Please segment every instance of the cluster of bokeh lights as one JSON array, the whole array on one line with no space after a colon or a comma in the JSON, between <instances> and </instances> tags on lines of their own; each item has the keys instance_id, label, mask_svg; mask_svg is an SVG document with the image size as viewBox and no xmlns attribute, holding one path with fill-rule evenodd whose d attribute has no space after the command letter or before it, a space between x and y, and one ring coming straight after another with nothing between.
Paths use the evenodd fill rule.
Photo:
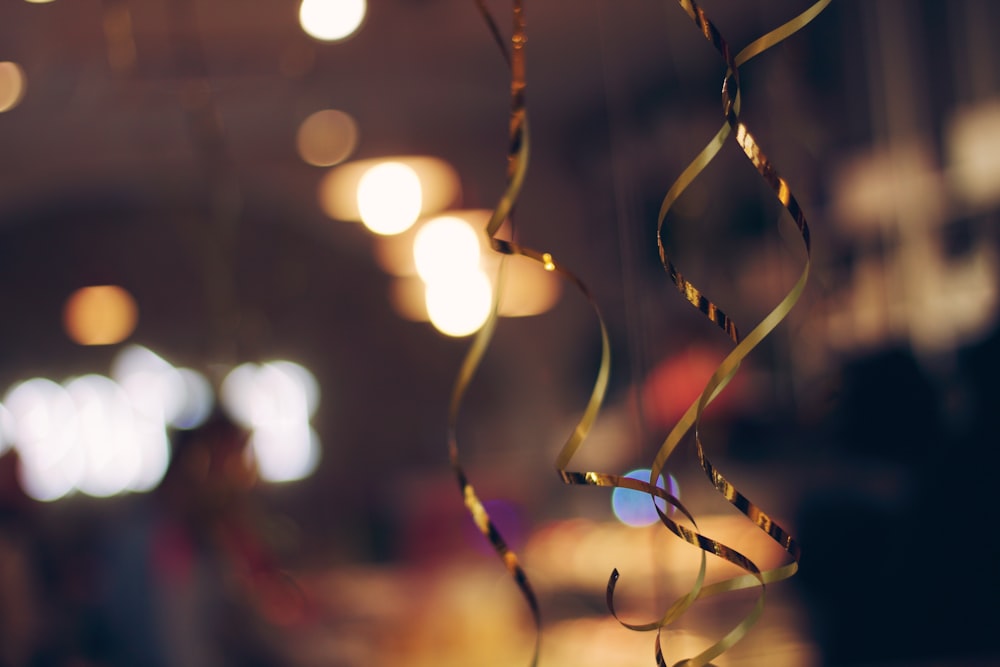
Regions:
<instances>
[{"instance_id":1,"label":"cluster of bokeh lights","mask_svg":"<svg viewBox=\"0 0 1000 667\"><path fill-rule=\"evenodd\" d=\"M27 494L39 501L54 501L76 492L99 498L153 489L162 478L170 461L170 429L193 429L203 424L217 407L211 383L203 374L189 368L178 368L144 346L129 345L116 356L109 377L90 373L59 383L41 376L16 383L5 393L0 410L0 453L13 447L20 458L20 483ZM319 403L319 388L314 376L304 366L288 361L275 361L263 364L244 364L230 370L222 384L222 408L237 422L250 431L250 451L263 481L284 482L305 478L315 470L319 457L319 439L310 423Z\"/></svg>"}]
</instances>

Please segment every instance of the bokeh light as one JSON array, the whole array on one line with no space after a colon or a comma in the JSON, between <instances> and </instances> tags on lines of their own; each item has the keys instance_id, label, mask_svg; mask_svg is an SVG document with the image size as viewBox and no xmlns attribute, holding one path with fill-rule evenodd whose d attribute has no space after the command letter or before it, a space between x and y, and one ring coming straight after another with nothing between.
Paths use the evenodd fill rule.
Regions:
<instances>
[{"instance_id":1,"label":"bokeh light","mask_svg":"<svg viewBox=\"0 0 1000 667\"><path fill-rule=\"evenodd\" d=\"M312 474L318 465L320 449L319 438L315 430L306 423L296 422L292 426L263 426L254 430L250 439L253 454L262 478L271 482L288 482L302 479Z\"/></svg>"},{"instance_id":2,"label":"bokeh light","mask_svg":"<svg viewBox=\"0 0 1000 667\"><path fill-rule=\"evenodd\" d=\"M330 169L320 182L318 188L318 201L324 213L334 220L362 222L362 215L359 205L358 192L361 181L374 167L388 163L396 163L404 165L416 173L420 184L420 202L417 215L422 217L438 213L455 204L460 196L459 178L454 168L442 159L426 156L394 156L345 162ZM398 193L391 193L391 197L398 197ZM383 191L380 196L387 195Z\"/></svg>"},{"instance_id":3,"label":"bokeh light","mask_svg":"<svg viewBox=\"0 0 1000 667\"><path fill-rule=\"evenodd\" d=\"M71 294L64 307L64 325L67 333L72 340L82 345L108 345L123 341L134 331L138 318L138 310L135 301L129 292L119 286L111 285L100 285L80 288Z\"/></svg>"},{"instance_id":4,"label":"bokeh light","mask_svg":"<svg viewBox=\"0 0 1000 667\"><path fill-rule=\"evenodd\" d=\"M69 379L61 385L52 380L38 377L14 384L0 402L0 453L14 447L20 457L19 481L26 494L39 501L54 501L78 491L100 499L129 492L149 492L161 482L171 460L168 427L193 428L202 425L213 411L215 400L211 383L199 371L176 367L156 353L140 345L128 345L113 358L111 377L89 374ZM320 387L314 375L298 363L279 360L260 365L244 364L232 370L223 383L228 409L235 420L252 429L250 456L256 461L263 480L285 482L304 478L314 472L320 457L320 439L309 421L319 407Z\"/></svg>"},{"instance_id":5,"label":"bokeh light","mask_svg":"<svg viewBox=\"0 0 1000 667\"><path fill-rule=\"evenodd\" d=\"M345 39L357 31L365 17L367 6L366 0L303 0L300 6L299 15L300 25L305 32L314 38L323 41L337 41Z\"/></svg>"},{"instance_id":6,"label":"bokeh light","mask_svg":"<svg viewBox=\"0 0 1000 667\"><path fill-rule=\"evenodd\" d=\"M170 426L186 430L196 428L204 423L209 417L214 406L214 397L211 385L206 377L199 372L186 368L177 369L183 383L183 398L178 409L169 422Z\"/></svg>"},{"instance_id":7,"label":"bokeh light","mask_svg":"<svg viewBox=\"0 0 1000 667\"><path fill-rule=\"evenodd\" d=\"M0 403L0 455L3 455L7 450L11 449L13 442L13 424L9 412L5 406Z\"/></svg>"},{"instance_id":8,"label":"bokeh light","mask_svg":"<svg viewBox=\"0 0 1000 667\"><path fill-rule=\"evenodd\" d=\"M423 226L418 223L406 231L396 235L388 236L381 235L373 238L374 242L372 247L374 258L381 269L388 274L397 277L412 277L416 275L416 267L413 248L416 235Z\"/></svg>"},{"instance_id":9,"label":"bokeh light","mask_svg":"<svg viewBox=\"0 0 1000 667\"><path fill-rule=\"evenodd\" d=\"M16 63L4 60L0 65L0 113L13 109L22 99L25 91L26 79L23 69Z\"/></svg>"},{"instance_id":10,"label":"bokeh light","mask_svg":"<svg viewBox=\"0 0 1000 667\"><path fill-rule=\"evenodd\" d=\"M348 158L357 146L358 138L358 127L353 117L342 111L331 109L316 111L306 118L301 124L297 132L296 143L299 155L306 163L316 166L330 166L338 164Z\"/></svg>"},{"instance_id":11,"label":"bokeh light","mask_svg":"<svg viewBox=\"0 0 1000 667\"><path fill-rule=\"evenodd\" d=\"M51 501L59 499L72 491L84 473L83 449L77 446L77 416L73 400L63 386L44 378L32 378L16 385L9 390L3 401L9 410L13 426L13 442L21 457L20 480L25 493L38 501Z\"/></svg>"},{"instance_id":12,"label":"bokeh light","mask_svg":"<svg viewBox=\"0 0 1000 667\"><path fill-rule=\"evenodd\" d=\"M388 235L398 234L410 228L419 217L422 209L422 190L419 176L411 167L399 162L385 162L372 167L362 176L358 185L357 196L358 207L362 222L368 229L377 234Z\"/></svg>"},{"instance_id":13,"label":"bokeh light","mask_svg":"<svg viewBox=\"0 0 1000 667\"><path fill-rule=\"evenodd\" d=\"M468 221L452 216L441 216L425 222L417 232L413 245L413 254L417 273L427 283L442 279L456 278L479 270L481 253L479 237Z\"/></svg>"},{"instance_id":14,"label":"bokeh light","mask_svg":"<svg viewBox=\"0 0 1000 667\"><path fill-rule=\"evenodd\" d=\"M221 400L232 418L245 427L252 430L250 445L261 476L265 481L286 482L304 478L311 474L318 464L320 449L318 436L309 423L318 406L320 395L319 386L313 374L301 365L288 361L274 361L262 364L245 363L234 368L224 379L221 388Z\"/></svg>"},{"instance_id":15,"label":"bokeh light","mask_svg":"<svg viewBox=\"0 0 1000 667\"><path fill-rule=\"evenodd\" d=\"M562 291L562 280L555 272L545 270L542 264L533 259L518 255L504 257L505 264L502 283L502 292L499 305L499 314L504 317L524 317L538 315L548 311L557 303ZM499 256L495 253L489 256L492 264L499 262Z\"/></svg>"},{"instance_id":16,"label":"bokeh light","mask_svg":"<svg viewBox=\"0 0 1000 667\"><path fill-rule=\"evenodd\" d=\"M449 279L437 280L426 285L426 300L427 310L431 323L441 332L449 336L458 337L470 335L483 326L489 315L492 302L492 287L489 279L482 271L476 270L465 275L459 280Z\"/></svg>"},{"instance_id":17,"label":"bokeh light","mask_svg":"<svg viewBox=\"0 0 1000 667\"><path fill-rule=\"evenodd\" d=\"M152 351L140 345L130 345L121 351L112 362L111 376L124 390L135 409L140 415L163 424L170 423L184 408L186 386L184 379L173 365Z\"/></svg>"},{"instance_id":18,"label":"bokeh light","mask_svg":"<svg viewBox=\"0 0 1000 667\"><path fill-rule=\"evenodd\" d=\"M390 289L390 301L396 313L405 319L416 322L429 322L426 299L426 287L422 280L414 276L396 278L392 283Z\"/></svg>"},{"instance_id":19,"label":"bokeh light","mask_svg":"<svg viewBox=\"0 0 1000 667\"><path fill-rule=\"evenodd\" d=\"M653 505L653 500L649 494L626 488L617 487L613 490L611 501L613 511L618 520L627 525L637 527L646 526L659 521L659 517ZM664 485L664 479L661 473L657 485L669 494L679 498L679 488L676 480L672 475L668 476L668 484ZM649 482L651 470L647 468L630 471L624 477ZM668 516L676 510L662 499L656 497L655 504Z\"/></svg>"},{"instance_id":20,"label":"bokeh light","mask_svg":"<svg viewBox=\"0 0 1000 667\"><path fill-rule=\"evenodd\" d=\"M74 402L77 419L78 446L83 452L84 470L76 486L83 492L94 497L108 497L125 491L139 475L140 461L140 448L135 439L133 410L124 391L109 378L92 374L77 378L67 383L65 389Z\"/></svg>"}]
</instances>

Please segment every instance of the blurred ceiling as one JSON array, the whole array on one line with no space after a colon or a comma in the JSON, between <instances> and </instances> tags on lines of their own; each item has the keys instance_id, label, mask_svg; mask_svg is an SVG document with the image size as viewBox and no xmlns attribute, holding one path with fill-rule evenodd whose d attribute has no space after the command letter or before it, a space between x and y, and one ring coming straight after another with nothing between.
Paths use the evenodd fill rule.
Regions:
<instances>
[{"instance_id":1,"label":"blurred ceiling","mask_svg":"<svg viewBox=\"0 0 1000 667\"><path fill-rule=\"evenodd\" d=\"M295 0L61 0L41 5L11 0L0 5L0 59L21 63L28 81L21 105L0 116L0 278L3 283L0 384L37 374L55 377L106 370L113 348L79 348L66 338L59 323L64 298L80 285L107 282L125 285L140 303L140 324L132 338L177 363L209 369L213 364L284 356L314 370L325 393L316 422L325 446L320 473L304 494L324 502L384 492L415 469L444 472L447 395L467 344L396 316L388 300L390 280L373 259L374 239L357 224L327 219L317 203L316 190L325 170L302 163L294 148L298 124L313 111L335 107L357 118L361 140L352 160L402 154L435 155L453 164L461 179L463 208L491 208L503 189L509 75L473 1L395 0L373 2L360 33L341 43L320 44L302 33ZM528 2L528 106L532 121L533 159L519 209L518 232L524 244L553 252L593 289L616 338L615 400L675 347L700 337L725 350L725 342L676 297L658 265L654 233L659 202L671 182L720 124L718 91L723 69L718 57L674 2ZM745 68L745 118L790 181L816 226L819 284L808 301L819 302L836 278L834 258L843 247L829 223L830 177L843 156L901 134L937 138L948 108L995 93L992 84L960 90L953 73L967 72L962 22L997 13L991 4L838 0L803 31ZM472 445L505 443L501 472L552 451L586 396L596 362L597 325L583 300L568 289L553 313L505 323L467 407ZM787 261L746 268L741 255L758 251L779 211L744 159L731 149L699 182L678 228L667 232L701 285L749 323L779 298L797 271ZM703 7L738 49L808 6L807 1L707 2ZM879 91L900 77L912 83L914 113L901 120ZM904 42L894 61L872 50L895 35ZM795 262L794 236L771 238ZM508 4L490 2L504 30Z\"/></svg>"}]
</instances>

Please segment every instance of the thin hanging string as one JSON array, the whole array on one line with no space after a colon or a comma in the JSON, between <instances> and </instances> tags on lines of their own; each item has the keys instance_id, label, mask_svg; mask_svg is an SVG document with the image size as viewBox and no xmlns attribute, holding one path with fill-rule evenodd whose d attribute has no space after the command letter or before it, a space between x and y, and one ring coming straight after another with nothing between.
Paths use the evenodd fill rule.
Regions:
<instances>
[{"instance_id":1,"label":"thin hanging string","mask_svg":"<svg viewBox=\"0 0 1000 667\"><path fill-rule=\"evenodd\" d=\"M237 237L242 207L242 194L209 72L196 6L192 0L173 0L167 4L169 33L178 74L183 80L179 92L180 102L184 112L187 130L203 173L209 208L209 224L202 228L184 224L187 239L202 265L206 303L210 316L209 352L219 361L233 361L239 357L240 312L235 274Z\"/></svg>"},{"instance_id":2,"label":"thin hanging string","mask_svg":"<svg viewBox=\"0 0 1000 667\"><path fill-rule=\"evenodd\" d=\"M641 389L645 379L650 357L644 332L648 330L642 302L642 275L638 268L644 262L636 250L640 245L633 230L641 228L642 205L637 200L636 180L629 164L633 163L631 142L621 128L629 125L627 117L628 106L612 73L612 57L607 30L609 13L603 0L598 0L595 13L598 28L603 89L607 121L607 130L615 211L615 225L618 242L618 257L621 268L627 351L631 384L636 390L634 407L639 443L645 443L649 436Z\"/></svg>"}]
</instances>

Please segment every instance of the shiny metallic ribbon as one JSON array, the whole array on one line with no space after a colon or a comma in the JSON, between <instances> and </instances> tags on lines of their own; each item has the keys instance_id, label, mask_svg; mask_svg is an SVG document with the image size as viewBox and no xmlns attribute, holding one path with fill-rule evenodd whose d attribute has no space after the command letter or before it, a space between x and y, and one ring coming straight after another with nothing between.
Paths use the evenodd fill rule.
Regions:
<instances>
[{"instance_id":1,"label":"shiny metallic ribbon","mask_svg":"<svg viewBox=\"0 0 1000 667\"><path fill-rule=\"evenodd\" d=\"M662 522L676 534L702 549L738 566L748 574L703 587L701 575L692 591L673 605L662 620L668 621L672 611L685 607L696 599L758 585L761 591L752 610L722 638L696 656L680 661L679 665L700 667L727 650L744 637L763 612L766 584L788 578L797 571L801 550L793 537L724 477L706 456L700 434L700 425L704 410L732 379L744 358L785 318L801 296L810 272L810 234L805 216L787 183L777 172L746 125L740 119L739 67L754 57L800 30L828 6L831 0L820 0L791 20L755 41L733 57L728 44L700 7L692 0L679 0L680 6L719 53L727 66L722 89L722 106L725 122L715 136L681 174L668 191L659 212L657 240L662 264L672 282L688 301L727 333L735 345L710 378L703 391L670 432L657 454L651 467L651 484L659 477L669 457L686 434L693 428L699 461L707 477L720 494L785 550L791 559L791 563L763 572L742 554L719 542L703 536L677 533L667 516L657 508ZM677 270L668 257L662 242L662 228L666 215L679 196L716 155L723 143L732 133L743 152L772 189L799 229L806 254L805 265L797 281L785 296L745 338L741 337L735 324ZM658 634L656 649L657 664L665 665ZM609 598L613 588L614 576L609 586Z\"/></svg>"},{"instance_id":2,"label":"shiny metallic ribbon","mask_svg":"<svg viewBox=\"0 0 1000 667\"><path fill-rule=\"evenodd\" d=\"M530 249L495 237L502 224L512 213L525 176L529 155L529 138L525 99L525 20L522 0L513 0L513 29L510 52L483 0L475 0L511 70L511 93L507 185L485 229L492 249L504 255L518 254L539 261L546 270L558 272L584 295L595 312L601 335L601 359L591 394L580 419L555 459L555 468L565 484L634 489L663 500L691 523L691 529L674 521L653 502L661 521L672 533L701 550L700 568L690 591L674 602L658 620L633 625L619 618L614 605L614 592L620 573L612 571L605 595L610 612L626 627L638 631L656 630L655 663L666 666L661 644L662 629L679 618L698 599L758 585L761 591L751 612L714 645L677 665L704 666L742 639L763 612L765 584L790 577L797 569L800 553L798 545L788 533L734 487L706 458L698 430L704 410L736 374L742 360L785 318L803 292L809 272L809 227L786 182L778 175L747 128L740 120L739 66L801 29L827 6L831 0L820 0L800 15L750 44L733 59L727 43L701 9L691 0L678 0L680 5L719 52L727 66L722 95L725 124L668 190L659 213L657 240L662 264L676 287L688 301L726 332L736 346L711 377L702 393L668 435L654 460L649 483L609 473L568 471L569 464L589 434L606 396L610 371L610 344L606 325L591 292L578 277L554 260L551 254ZM742 340L734 323L678 271L667 256L661 237L663 222L674 202L713 158L734 129L737 142L796 222L808 254L804 270L789 294ZM693 427L701 466L717 491L780 545L793 561L773 570L761 571L752 561L734 549L699 533L693 516L678 499L655 484L668 458ZM532 665L537 665L541 633L541 616L538 600L516 555L510 550L475 493L459 461L456 432L461 403L492 338L498 319L498 286L490 316L475 338L455 380L449 412L449 457L465 504L479 529L503 561L529 605L537 629ZM742 568L748 574L704 586L708 552Z\"/></svg>"},{"instance_id":3,"label":"shiny metallic ribbon","mask_svg":"<svg viewBox=\"0 0 1000 667\"><path fill-rule=\"evenodd\" d=\"M536 637L531 663L532 667L538 664L541 634L541 616L539 603L516 554L510 549L481 502L460 463L457 439L457 423L463 399L488 347L497 324L499 303L504 267L502 261L489 317L477 334L463 361L452 390L448 421L449 458L465 505L479 530L492 546L519 588L529 606L536 629ZM496 239L497 231L512 212L523 182L528 163L529 149L525 100L525 66L524 49L526 37L523 0L513 0L513 30L509 52L498 28L483 0L476 0L477 5L511 70L511 103L507 179L505 191L487 223L486 231L493 249L503 254L530 254L511 243Z\"/></svg>"}]
</instances>

